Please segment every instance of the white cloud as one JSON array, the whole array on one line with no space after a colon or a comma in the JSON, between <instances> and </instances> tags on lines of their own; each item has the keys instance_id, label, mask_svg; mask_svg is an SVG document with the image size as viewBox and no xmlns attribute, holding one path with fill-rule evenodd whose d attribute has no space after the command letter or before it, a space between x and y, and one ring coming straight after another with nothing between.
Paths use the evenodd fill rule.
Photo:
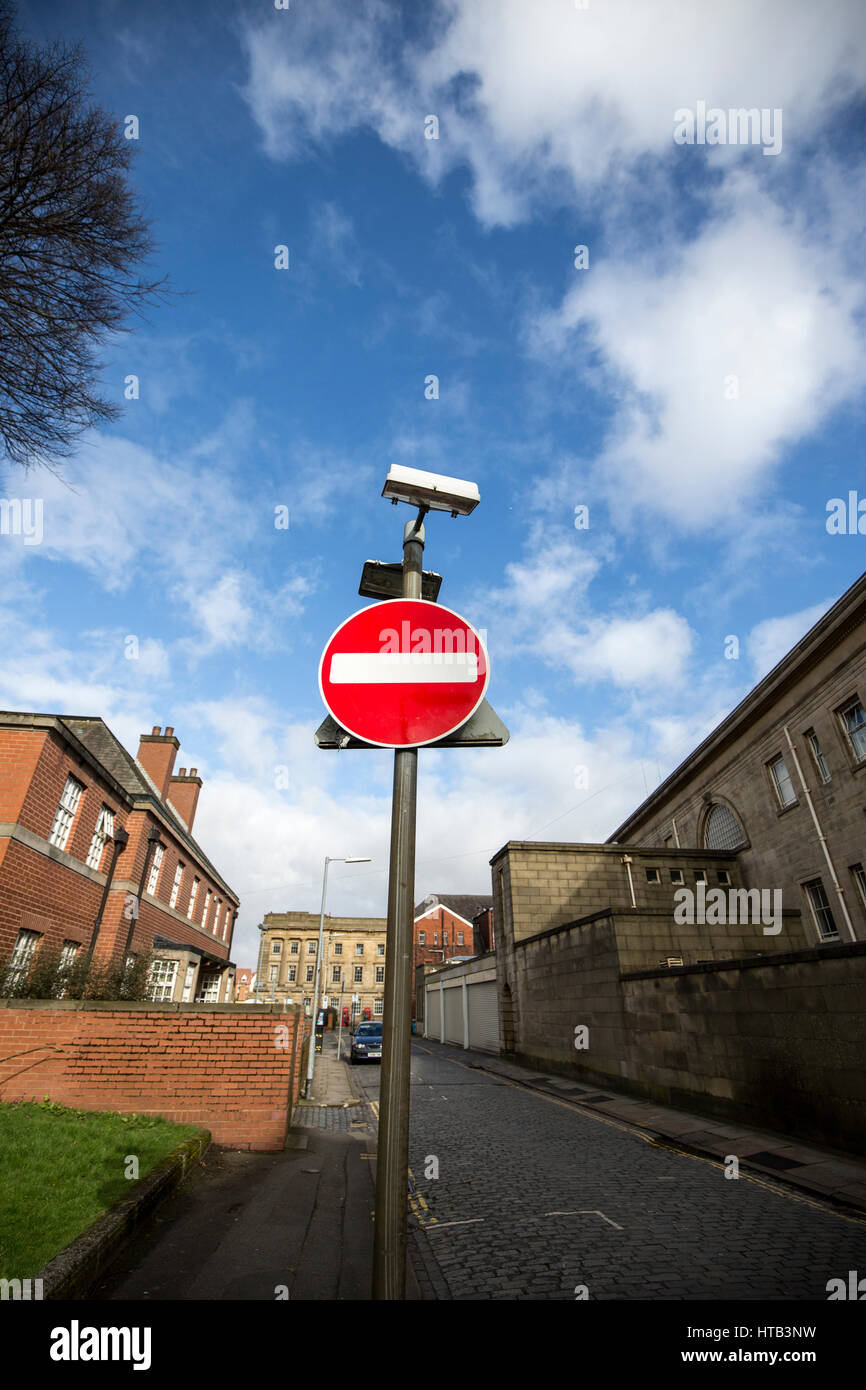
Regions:
<instances>
[{"instance_id":1,"label":"white cloud","mask_svg":"<svg viewBox=\"0 0 866 1390\"><path fill-rule=\"evenodd\" d=\"M787 140L809 139L861 82L866 60L866 26L857 6L837 5L827 9L781 0L732 0L724 6L687 9L677 0L615 0L581 9L562 0L452 0L427 8L426 43L411 45L399 31L393 6L370 0L356 8L328 2L296 12L281 34L271 23L248 23L243 31L250 72L243 92L272 158L298 158L314 142L329 141L362 127L376 132L383 141L411 155L434 182L448 168L464 162L472 168L474 209L483 222L507 224L527 214L536 198L568 195L606 181L610 194L628 167L647 154L664 157L673 153L674 111L701 101L724 107L783 107ZM422 122L428 113L439 116L440 139L425 141ZM720 146L691 152L729 163L732 150Z\"/></svg>"},{"instance_id":2,"label":"white cloud","mask_svg":"<svg viewBox=\"0 0 866 1390\"><path fill-rule=\"evenodd\" d=\"M693 634L686 620L670 608L651 609L635 596L636 612L595 612L587 590L614 553L609 538L589 543L588 532L563 533L549 524L532 526L526 545L527 558L506 565L506 583L477 602L478 612L490 612L489 626L495 632L497 653L504 657L539 656L550 668L568 671L576 685L610 681L620 688L640 691L651 687L676 685L683 680L693 645Z\"/></svg>"},{"instance_id":3,"label":"white cloud","mask_svg":"<svg viewBox=\"0 0 866 1390\"><path fill-rule=\"evenodd\" d=\"M170 597L176 615L192 623L192 631L178 645L191 657L242 646L267 649L284 637L283 619L300 615L316 584L312 572L291 572L277 591L264 591L256 571L257 548L274 534L274 502L264 482L254 490L227 465L225 454L244 455L249 449L252 424L243 406L227 413L224 432L217 429L193 445L185 456L169 459L122 438L93 434L78 456L66 466L64 479L46 471L32 479L43 500L43 539L39 546L19 545L4 554L5 563L34 567L45 560L79 566L110 595L155 590ZM303 512L305 489L317 487L317 479L306 473L299 495Z\"/></svg>"},{"instance_id":4,"label":"white cloud","mask_svg":"<svg viewBox=\"0 0 866 1390\"><path fill-rule=\"evenodd\" d=\"M746 643L747 651L752 664L755 681L763 678L804 636L832 605L835 600L827 600L789 615L767 619L759 623L750 631Z\"/></svg>"},{"instance_id":5,"label":"white cloud","mask_svg":"<svg viewBox=\"0 0 866 1390\"><path fill-rule=\"evenodd\" d=\"M676 528L715 525L723 532L744 504L758 500L784 445L812 431L834 407L866 380L866 357L858 323L863 296L830 250L817 245L747 179L736 177L719 197L719 218L665 268L658 257L620 257L598 264L568 292L559 311L538 321L535 334L536 351L566 352L577 333L589 334L608 369L610 387L619 404L617 426L599 460L596 478L619 517L638 510L662 513Z\"/></svg>"},{"instance_id":6,"label":"white cloud","mask_svg":"<svg viewBox=\"0 0 866 1390\"><path fill-rule=\"evenodd\" d=\"M360 287L362 283L361 271L362 253L355 234L352 221L335 202L325 201L314 209L311 220L311 251L326 265L329 279L343 280L354 287Z\"/></svg>"}]
</instances>

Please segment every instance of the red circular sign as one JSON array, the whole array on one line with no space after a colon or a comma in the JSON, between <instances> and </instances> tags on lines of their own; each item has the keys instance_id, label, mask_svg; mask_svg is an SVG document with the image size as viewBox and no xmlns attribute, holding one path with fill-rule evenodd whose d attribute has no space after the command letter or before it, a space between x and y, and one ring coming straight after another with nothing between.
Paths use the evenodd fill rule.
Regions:
<instances>
[{"instance_id":1,"label":"red circular sign","mask_svg":"<svg viewBox=\"0 0 866 1390\"><path fill-rule=\"evenodd\" d=\"M336 722L359 740L385 747L410 747L433 743L463 726L483 700L489 680L489 661L484 643L478 632L458 614L436 603L418 599L397 599L379 602L352 615L335 632L326 645L319 667L319 686L325 705Z\"/></svg>"}]
</instances>

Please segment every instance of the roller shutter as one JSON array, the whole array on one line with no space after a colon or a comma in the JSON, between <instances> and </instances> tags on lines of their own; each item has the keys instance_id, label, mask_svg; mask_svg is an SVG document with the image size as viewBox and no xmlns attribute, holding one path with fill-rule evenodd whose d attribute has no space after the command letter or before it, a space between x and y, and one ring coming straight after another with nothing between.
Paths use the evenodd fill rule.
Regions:
<instances>
[{"instance_id":1,"label":"roller shutter","mask_svg":"<svg viewBox=\"0 0 866 1390\"><path fill-rule=\"evenodd\" d=\"M499 1025L497 987L496 980L468 986L469 1040L470 1048L499 1054Z\"/></svg>"},{"instance_id":2,"label":"roller shutter","mask_svg":"<svg viewBox=\"0 0 866 1390\"><path fill-rule=\"evenodd\" d=\"M445 990L445 1028L446 1036L445 1041L462 1047L464 1038L463 1031L462 988L458 985Z\"/></svg>"}]
</instances>

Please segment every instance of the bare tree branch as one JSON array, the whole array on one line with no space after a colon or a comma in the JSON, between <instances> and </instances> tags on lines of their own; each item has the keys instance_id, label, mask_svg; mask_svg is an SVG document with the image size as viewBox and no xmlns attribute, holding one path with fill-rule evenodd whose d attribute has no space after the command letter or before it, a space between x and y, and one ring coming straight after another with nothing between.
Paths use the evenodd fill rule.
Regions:
<instances>
[{"instance_id":1,"label":"bare tree branch","mask_svg":"<svg viewBox=\"0 0 866 1390\"><path fill-rule=\"evenodd\" d=\"M166 277L155 282L136 277L135 271L155 250L149 225L127 180L133 150L115 117L89 102L90 79L82 48L51 44L41 48L22 41L14 27L14 10L9 0L0 0L0 445L9 460L26 467L68 456L81 433L96 423L118 418L121 406L98 393L99 364L95 355L105 335L125 330L126 319L169 294Z\"/></svg>"}]
</instances>

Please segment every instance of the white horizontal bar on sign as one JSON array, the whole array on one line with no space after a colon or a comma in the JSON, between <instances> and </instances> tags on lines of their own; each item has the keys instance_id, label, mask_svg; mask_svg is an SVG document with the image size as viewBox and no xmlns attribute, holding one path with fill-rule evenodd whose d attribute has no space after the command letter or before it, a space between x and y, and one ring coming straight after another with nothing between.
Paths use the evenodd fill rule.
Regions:
<instances>
[{"instance_id":1,"label":"white horizontal bar on sign","mask_svg":"<svg viewBox=\"0 0 866 1390\"><path fill-rule=\"evenodd\" d=\"M444 683L475 682L478 678L478 653L433 652L423 653L380 652L374 653L360 652L356 653L334 653L331 658L330 681L334 684Z\"/></svg>"}]
</instances>

